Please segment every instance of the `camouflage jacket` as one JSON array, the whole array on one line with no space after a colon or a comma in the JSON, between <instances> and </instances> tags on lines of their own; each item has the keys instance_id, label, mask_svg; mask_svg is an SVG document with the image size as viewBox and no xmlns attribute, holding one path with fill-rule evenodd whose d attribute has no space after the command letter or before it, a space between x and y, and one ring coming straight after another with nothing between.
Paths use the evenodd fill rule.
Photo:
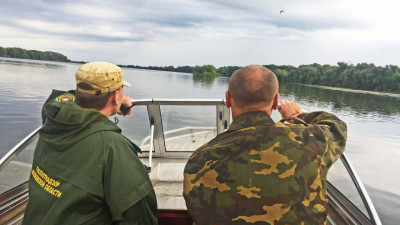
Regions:
<instances>
[{"instance_id":1,"label":"camouflage jacket","mask_svg":"<svg viewBox=\"0 0 400 225\"><path fill-rule=\"evenodd\" d=\"M184 196L189 213L197 225L203 225L252 224L256 225L267 224L322 224L326 223L328 201L326 197L326 176L329 168L340 156L344 152L347 133L346 124L333 115L325 112L304 113L294 118L295 124L287 124L282 120L276 124L265 112L249 112L239 116L233 121L228 130L195 151L188 161L184 171Z\"/></svg>"}]
</instances>

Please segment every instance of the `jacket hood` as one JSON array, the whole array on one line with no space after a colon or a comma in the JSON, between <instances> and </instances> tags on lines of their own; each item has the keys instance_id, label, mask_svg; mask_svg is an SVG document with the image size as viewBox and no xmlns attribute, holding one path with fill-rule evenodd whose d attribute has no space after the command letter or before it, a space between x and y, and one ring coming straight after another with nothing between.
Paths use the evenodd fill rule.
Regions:
<instances>
[{"instance_id":1,"label":"jacket hood","mask_svg":"<svg viewBox=\"0 0 400 225\"><path fill-rule=\"evenodd\" d=\"M57 151L64 151L82 139L99 131L112 131L121 133L120 128L114 123L108 119L105 115L94 109L86 109L79 106L73 102L62 103L58 102L54 102L45 105L44 109L45 119L43 126L40 131L40 137L48 146Z\"/></svg>"}]
</instances>

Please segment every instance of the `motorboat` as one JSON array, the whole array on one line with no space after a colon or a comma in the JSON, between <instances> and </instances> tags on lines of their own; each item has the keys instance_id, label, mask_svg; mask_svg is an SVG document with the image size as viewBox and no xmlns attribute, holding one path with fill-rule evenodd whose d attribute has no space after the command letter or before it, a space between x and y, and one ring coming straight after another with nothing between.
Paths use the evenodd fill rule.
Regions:
<instances>
[{"instance_id":1,"label":"motorboat","mask_svg":"<svg viewBox=\"0 0 400 225\"><path fill-rule=\"evenodd\" d=\"M145 118L137 118L143 126L135 126L143 129L146 134L139 145L143 152L139 156L141 160L148 168L149 175L157 195L159 225L192 225L193 222L187 212L185 202L182 195L183 189L183 171L187 160L193 151L227 129L231 120L231 111L226 106L225 99L207 99L199 100L177 99L143 99L132 101L136 108L140 108ZM373 204L361 180L347 157L344 153L340 158L331 168L328 174L327 193L329 202L327 223L331 225L339 224L360 225L381 225L381 222ZM5 155L0 161L0 224L21 224L23 219L25 209L29 198L28 193L28 183L35 146L39 135L40 126L20 142ZM195 116L182 118L177 117L177 111L186 112ZM200 118L194 123L191 118ZM207 117L207 124L201 121ZM176 123L168 123L173 120ZM131 124L123 124L129 127ZM132 120L136 120L135 115Z\"/></svg>"}]
</instances>

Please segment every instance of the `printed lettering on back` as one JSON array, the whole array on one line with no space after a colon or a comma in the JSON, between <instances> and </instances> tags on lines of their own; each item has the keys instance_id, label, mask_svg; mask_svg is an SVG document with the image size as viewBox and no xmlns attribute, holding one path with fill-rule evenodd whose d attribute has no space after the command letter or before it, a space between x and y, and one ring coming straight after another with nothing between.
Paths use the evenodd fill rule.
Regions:
<instances>
[{"instance_id":1,"label":"printed lettering on back","mask_svg":"<svg viewBox=\"0 0 400 225\"><path fill-rule=\"evenodd\" d=\"M32 175L37 184L41 187L47 192L52 195L58 198L60 198L62 194L62 192L56 189L60 184L60 182L55 180L50 177L45 173L44 173L37 165L35 169L32 169Z\"/></svg>"}]
</instances>

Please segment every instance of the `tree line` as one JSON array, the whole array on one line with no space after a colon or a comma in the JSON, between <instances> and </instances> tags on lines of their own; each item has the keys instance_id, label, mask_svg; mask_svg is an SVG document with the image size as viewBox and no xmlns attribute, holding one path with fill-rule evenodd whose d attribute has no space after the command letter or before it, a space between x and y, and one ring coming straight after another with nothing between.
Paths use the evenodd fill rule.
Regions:
<instances>
[{"instance_id":1,"label":"tree line","mask_svg":"<svg viewBox=\"0 0 400 225\"><path fill-rule=\"evenodd\" d=\"M130 65L119 65L117 66L129 68L144 69L161 71L178 72L189 73L193 73L193 71L194 67L190 66L180 66L176 67L172 66L148 66Z\"/></svg>"},{"instance_id":2,"label":"tree line","mask_svg":"<svg viewBox=\"0 0 400 225\"><path fill-rule=\"evenodd\" d=\"M50 61L68 62L70 61L67 57L60 53L49 51L44 51L46 52L34 50L28 50L20 48L14 47L0 47L0 57L16 58L25 59L43 60Z\"/></svg>"},{"instance_id":3,"label":"tree line","mask_svg":"<svg viewBox=\"0 0 400 225\"><path fill-rule=\"evenodd\" d=\"M361 90L365 90L385 92L400 93L400 69L397 65L377 66L373 64L361 63L355 65L342 62L340 62L335 65L321 65L316 63L308 65L301 65L297 67L286 65L278 65L270 64L264 66L274 72L280 82L291 83L297 83L314 85L318 85L349 88ZM208 73L204 73L204 70L209 71L210 76L206 79L214 78L219 76L230 77L235 71L242 67L234 66L226 66L218 68L218 69L210 65L204 65L203 67L200 66L196 66L197 69L193 71L193 75L199 77L204 77ZM215 70L217 74L213 74ZM203 68L202 70L198 68Z\"/></svg>"},{"instance_id":4,"label":"tree line","mask_svg":"<svg viewBox=\"0 0 400 225\"><path fill-rule=\"evenodd\" d=\"M235 70L242 68L238 66L226 66L218 68L216 68L212 65L206 64L208 65L199 66L197 65L193 67L194 66L180 66L176 67L172 66L150 66L128 65L119 65L117 66L129 68L144 69L163 71L178 72L188 73L192 73L195 75L205 76L205 74L212 74L213 77L224 76L230 77ZM214 71L216 71L216 75ZM207 71L209 72L204 72Z\"/></svg>"},{"instance_id":5,"label":"tree line","mask_svg":"<svg viewBox=\"0 0 400 225\"><path fill-rule=\"evenodd\" d=\"M399 67L394 65L380 66L375 66L374 64L360 63L355 65L342 62L340 62L335 65L321 65L316 63L309 65L302 65L298 67L288 66L266 65L265 66L275 73L281 82L294 83L340 87L363 90L400 93L400 71Z\"/></svg>"}]
</instances>

